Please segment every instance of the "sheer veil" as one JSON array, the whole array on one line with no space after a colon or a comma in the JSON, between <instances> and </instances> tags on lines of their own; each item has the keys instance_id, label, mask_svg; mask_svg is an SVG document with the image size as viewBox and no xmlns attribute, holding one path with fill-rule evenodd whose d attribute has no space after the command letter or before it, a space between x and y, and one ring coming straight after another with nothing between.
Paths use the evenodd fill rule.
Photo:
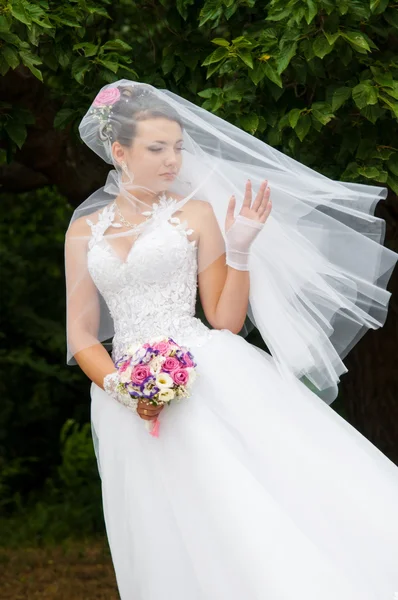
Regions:
<instances>
[{"instance_id":1,"label":"sheer veil","mask_svg":"<svg viewBox=\"0 0 398 600\"><path fill-rule=\"evenodd\" d=\"M325 402L330 403L335 399L340 376L347 371L342 360L367 330L381 327L385 322L390 294L386 288L398 257L396 253L384 246L385 221L374 216L375 205L387 196L387 188L360 184L334 181L305 166L224 120L172 92L134 81L123 79L102 88L80 124L79 131L84 142L105 161L114 167L109 173L105 185L84 201L74 212L66 236L66 278L67 282L68 364L75 364L74 354L85 347L111 338L113 334L112 320L98 293L93 295L88 269L91 233L87 233L87 218L110 244L134 244L138 232L115 226L101 232L100 209L107 209L117 196L136 214L148 216L148 202L143 201L142 190L155 194L167 205L167 194L175 199L170 211L180 210L188 225L194 229L198 211L189 200L209 203L208 219L216 219L220 232L206 248L201 249L199 273L226 251L222 240L227 206L232 193L236 195L236 212L240 208L247 179L251 179L254 192L266 178L271 190L272 212L252 247L250 259L250 292L248 316L253 326L257 327L274 358L277 368L287 376L308 378ZM130 137L148 117L168 120L182 128L181 166L175 178L170 177L162 190L158 180L149 181L133 163L124 170L115 158L115 140L129 146ZM82 336L79 325L87 314L94 314L91 328ZM143 226L151 227L151 219Z\"/></svg>"}]
</instances>

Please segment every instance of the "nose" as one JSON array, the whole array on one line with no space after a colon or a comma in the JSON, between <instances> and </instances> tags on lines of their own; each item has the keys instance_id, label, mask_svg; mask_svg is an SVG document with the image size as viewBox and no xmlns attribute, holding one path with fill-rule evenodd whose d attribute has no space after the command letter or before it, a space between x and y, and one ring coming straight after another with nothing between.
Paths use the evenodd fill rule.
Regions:
<instances>
[{"instance_id":1,"label":"nose","mask_svg":"<svg viewBox=\"0 0 398 600\"><path fill-rule=\"evenodd\" d=\"M170 148L165 158L165 164L168 165L172 165L176 164L177 160L177 155L174 149Z\"/></svg>"}]
</instances>

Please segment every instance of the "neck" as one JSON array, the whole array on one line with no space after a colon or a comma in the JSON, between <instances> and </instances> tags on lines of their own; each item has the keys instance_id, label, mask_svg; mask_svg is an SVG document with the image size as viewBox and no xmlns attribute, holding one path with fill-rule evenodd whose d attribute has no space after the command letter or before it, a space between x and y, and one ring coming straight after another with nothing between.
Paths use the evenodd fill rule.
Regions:
<instances>
[{"instance_id":1,"label":"neck","mask_svg":"<svg viewBox=\"0 0 398 600\"><path fill-rule=\"evenodd\" d=\"M134 195L130 192L129 196L119 194L115 200L120 209L126 217L136 215L148 209L152 209L153 203L158 203L160 198L167 190L163 190L157 193L145 191L145 190L140 189L138 190L134 190Z\"/></svg>"}]
</instances>

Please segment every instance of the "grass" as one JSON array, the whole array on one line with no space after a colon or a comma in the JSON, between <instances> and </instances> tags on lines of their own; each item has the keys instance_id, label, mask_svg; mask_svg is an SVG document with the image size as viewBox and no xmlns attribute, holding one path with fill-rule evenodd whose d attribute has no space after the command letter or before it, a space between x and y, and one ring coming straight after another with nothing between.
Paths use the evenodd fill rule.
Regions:
<instances>
[{"instance_id":1,"label":"grass","mask_svg":"<svg viewBox=\"0 0 398 600\"><path fill-rule=\"evenodd\" d=\"M59 545L47 545L43 547L26 546L18 548L0 547L0 587L2 600L120 600L110 553L106 538L97 537L84 540L68 540Z\"/></svg>"}]
</instances>

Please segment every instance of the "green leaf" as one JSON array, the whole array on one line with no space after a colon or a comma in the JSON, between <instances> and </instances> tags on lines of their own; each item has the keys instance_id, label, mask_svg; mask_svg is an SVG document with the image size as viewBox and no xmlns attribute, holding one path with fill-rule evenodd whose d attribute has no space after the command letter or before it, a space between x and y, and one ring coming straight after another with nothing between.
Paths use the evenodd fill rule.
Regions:
<instances>
[{"instance_id":1,"label":"green leaf","mask_svg":"<svg viewBox=\"0 0 398 600\"><path fill-rule=\"evenodd\" d=\"M398 30L398 11L395 9L391 8L384 12L383 15L384 19L394 28Z\"/></svg>"},{"instance_id":2,"label":"green leaf","mask_svg":"<svg viewBox=\"0 0 398 600\"><path fill-rule=\"evenodd\" d=\"M63 128L67 124L72 121L76 114L76 111L72 109L66 108L65 109L61 109L55 116L53 124L54 128L59 129Z\"/></svg>"},{"instance_id":3,"label":"green leaf","mask_svg":"<svg viewBox=\"0 0 398 600\"><path fill-rule=\"evenodd\" d=\"M394 193L398 195L398 178L393 177L393 175L389 175L387 179L387 183L388 187L392 189Z\"/></svg>"},{"instance_id":4,"label":"green leaf","mask_svg":"<svg viewBox=\"0 0 398 600\"><path fill-rule=\"evenodd\" d=\"M387 163L387 165L389 169L392 173L398 177L398 153L396 153L392 156L390 157Z\"/></svg>"},{"instance_id":5,"label":"green leaf","mask_svg":"<svg viewBox=\"0 0 398 600\"><path fill-rule=\"evenodd\" d=\"M261 61L257 61L252 71L249 71L249 75L254 84L257 86L260 81L264 78L266 74L265 69L265 63Z\"/></svg>"},{"instance_id":6,"label":"green leaf","mask_svg":"<svg viewBox=\"0 0 398 600\"><path fill-rule=\"evenodd\" d=\"M380 85L384 87L393 87L393 78L392 73L388 71L386 72L376 67L372 66L370 66L373 76L376 82Z\"/></svg>"},{"instance_id":7,"label":"green leaf","mask_svg":"<svg viewBox=\"0 0 398 600\"><path fill-rule=\"evenodd\" d=\"M20 63L20 62L18 54L13 47L9 46L4 46L1 50L1 52L4 58L8 64L12 69L15 69Z\"/></svg>"},{"instance_id":8,"label":"green leaf","mask_svg":"<svg viewBox=\"0 0 398 600\"><path fill-rule=\"evenodd\" d=\"M12 23L11 24L11 20L7 14L2 14L4 15L0 15L0 31L4 31L5 32L9 31L10 28Z\"/></svg>"},{"instance_id":9,"label":"green leaf","mask_svg":"<svg viewBox=\"0 0 398 600\"><path fill-rule=\"evenodd\" d=\"M318 9L314 1L315 0L306 0L307 8L306 6L305 14L305 18L308 25L311 24L312 21L316 15Z\"/></svg>"},{"instance_id":10,"label":"green leaf","mask_svg":"<svg viewBox=\"0 0 398 600\"><path fill-rule=\"evenodd\" d=\"M281 10L276 10L275 12L268 15L265 20L272 21L279 21L283 19L291 16L292 12L292 10L290 6L287 7Z\"/></svg>"},{"instance_id":11,"label":"green leaf","mask_svg":"<svg viewBox=\"0 0 398 600\"><path fill-rule=\"evenodd\" d=\"M388 89L383 89L383 91L391 96L396 99L398 99L398 82L394 81L391 87L393 89L387 88Z\"/></svg>"},{"instance_id":12,"label":"green leaf","mask_svg":"<svg viewBox=\"0 0 398 600\"><path fill-rule=\"evenodd\" d=\"M71 72L72 75L79 84L82 84L84 81L84 76L86 72L90 69L91 63L87 61L84 57L79 57L72 63Z\"/></svg>"},{"instance_id":13,"label":"green leaf","mask_svg":"<svg viewBox=\"0 0 398 600\"><path fill-rule=\"evenodd\" d=\"M279 75L286 69L294 55L296 54L297 48L297 42L295 41L291 43L286 43L280 52L277 58L276 57L277 72Z\"/></svg>"},{"instance_id":14,"label":"green leaf","mask_svg":"<svg viewBox=\"0 0 398 600\"><path fill-rule=\"evenodd\" d=\"M116 74L119 68L119 64L115 62L108 60L100 59L102 60L98 60L98 62L111 71ZM88 65L85 65L89 68L90 67L89 63ZM87 70L89 69L85 69L83 75Z\"/></svg>"},{"instance_id":15,"label":"green leaf","mask_svg":"<svg viewBox=\"0 0 398 600\"><path fill-rule=\"evenodd\" d=\"M230 45L228 41L222 38L215 38L211 40L211 43L221 46L229 47L229 45Z\"/></svg>"},{"instance_id":16,"label":"green leaf","mask_svg":"<svg viewBox=\"0 0 398 600\"><path fill-rule=\"evenodd\" d=\"M387 177L388 175L386 171L378 169L377 167L373 166L366 166L362 167L359 167L357 172L368 179L371 179L383 182L387 182Z\"/></svg>"},{"instance_id":17,"label":"green leaf","mask_svg":"<svg viewBox=\"0 0 398 600\"><path fill-rule=\"evenodd\" d=\"M26 139L27 135L27 131L25 125L15 119L11 119L5 124L5 129L10 138L13 140L20 150Z\"/></svg>"},{"instance_id":18,"label":"green leaf","mask_svg":"<svg viewBox=\"0 0 398 600\"><path fill-rule=\"evenodd\" d=\"M369 105L367 106L366 106L360 111L363 116L368 120L374 124L375 124L378 119L384 114L384 110L378 105Z\"/></svg>"},{"instance_id":19,"label":"green leaf","mask_svg":"<svg viewBox=\"0 0 398 600\"><path fill-rule=\"evenodd\" d=\"M365 161L369 159L374 151L376 143L373 136L371 137L367 137L360 140L355 156L357 159Z\"/></svg>"},{"instance_id":20,"label":"green leaf","mask_svg":"<svg viewBox=\"0 0 398 600\"><path fill-rule=\"evenodd\" d=\"M232 40L232 44L236 47L243 48L248 48L252 47L252 43L249 39L244 36L240 36Z\"/></svg>"},{"instance_id":21,"label":"green leaf","mask_svg":"<svg viewBox=\"0 0 398 600\"><path fill-rule=\"evenodd\" d=\"M340 31L338 31L334 33L329 33L328 31L324 30L323 32L326 38L330 45L334 45L334 44L339 37L340 35Z\"/></svg>"},{"instance_id":22,"label":"green leaf","mask_svg":"<svg viewBox=\"0 0 398 600\"><path fill-rule=\"evenodd\" d=\"M310 130L311 126L311 120L310 115L306 114L304 115L300 115L298 122L295 128L295 132L300 140L302 142Z\"/></svg>"},{"instance_id":23,"label":"green leaf","mask_svg":"<svg viewBox=\"0 0 398 600\"><path fill-rule=\"evenodd\" d=\"M259 123L259 119L258 115L253 113L253 114L241 116L240 121L244 129L252 134L254 134L256 131L258 127Z\"/></svg>"},{"instance_id":24,"label":"green leaf","mask_svg":"<svg viewBox=\"0 0 398 600\"><path fill-rule=\"evenodd\" d=\"M370 8L373 13L377 15L383 13L387 7L389 2L389 0L370 0Z\"/></svg>"},{"instance_id":25,"label":"green leaf","mask_svg":"<svg viewBox=\"0 0 398 600\"><path fill-rule=\"evenodd\" d=\"M218 96L223 94L223 90L220 88L216 88L212 87L214 88L208 88L199 92L198 93L199 96L205 98L210 98L215 95Z\"/></svg>"},{"instance_id":26,"label":"green leaf","mask_svg":"<svg viewBox=\"0 0 398 600\"><path fill-rule=\"evenodd\" d=\"M43 82L43 77L41 71L34 66L36 65L43 64L40 58L34 55L27 51L20 51L20 56L24 65L31 71L33 75Z\"/></svg>"},{"instance_id":27,"label":"green leaf","mask_svg":"<svg viewBox=\"0 0 398 600\"><path fill-rule=\"evenodd\" d=\"M237 52L238 55L241 59L249 68L253 69L253 60L251 54L248 50L242 49L238 49Z\"/></svg>"},{"instance_id":28,"label":"green leaf","mask_svg":"<svg viewBox=\"0 0 398 600\"><path fill-rule=\"evenodd\" d=\"M317 120L323 125L325 125L333 119L334 117L331 106L325 102L314 102L311 107L312 114L316 120Z\"/></svg>"},{"instance_id":29,"label":"green leaf","mask_svg":"<svg viewBox=\"0 0 398 600\"><path fill-rule=\"evenodd\" d=\"M123 41L119 39L114 39L116 40L111 40L107 42L101 46L101 50L112 50L124 52L128 52L133 50L133 49L130 45Z\"/></svg>"},{"instance_id":30,"label":"green leaf","mask_svg":"<svg viewBox=\"0 0 398 600\"><path fill-rule=\"evenodd\" d=\"M319 35L315 40L313 44L313 48L314 54L318 57L322 59L333 50L333 45L330 45L327 39L323 35Z\"/></svg>"},{"instance_id":31,"label":"green leaf","mask_svg":"<svg viewBox=\"0 0 398 600\"><path fill-rule=\"evenodd\" d=\"M378 99L377 88L375 88L369 80L365 80L354 87L352 91L352 96L357 107L361 109L368 105L377 104Z\"/></svg>"},{"instance_id":32,"label":"green leaf","mask_svg":"<svg viewBox=\"0 0 398 600\"><path fill-rule=\"evenodd\" d=\"M298 120L301 114L302 110L297 108L293 108L295 109L290 110L288 114L288 117L290 125L293 129L296 127Z\"/></svg>"},{"instance_id":33,"label":"green leaf","mask_svg":"<svg viewBox=\"0 0 398 600\"><path fill-rule=\"evenodd\" d=\"M385 96L379 92L379 98L391 109L394 114L397 119L398 117L398 102L394 100L392 100L386 96Z\"/></svg>"},{"instance_id":34,"label":"green leaf","mask_svg":"<svg viewBox=\"0 0 398 600\"><path fill-rule=\"evenodd\" d=\"M282 80L281 80L280 76L273 68L270 64L271 63L267 62L264 68L266 77L271 81L281 88L283 88Z\"/></svg>"},{"instance_id":35,"label":"green leaf","mask_svg":"<svg viewBox=\"0 0 398 600\"><path fill-rule=\"evenodd\" d=\"M338 110L351 96L351 92L352 92L351 88L346 86L338 87L333 93L332 100L332 111L334 112Z\"/></svg>"},{"instance_id":36,"label":"green leaf","mask_svg":"<svg viewBox=\"0 0 398 600\"><path fill-rule=\"evenodd\" d=\"M206 66L220 61L226 57L227 57L229 53L227 48L223 47L219 47L205 59L201 66Z\"/></svg>"},{"instance_id":37,"label":"green leaf","mask_svg":"<svg viewBox=\"0 0 398 600\"><path fill-rule=\"evenodd\" d=\"M223 64L222 62L218 62L210 65L209 66L207 70L206 76L206 80L210 78L213 74L221 68Z\"/></svg>"},{"instance_id":38,"label":"green leaf","mask_svg":"<svg viewBox=\"0 0 398 600\"><path fill-rule=\"evenodd\" d=\"M26 8L27 3L22 0L13 0L11 6L11 13L15 19L27 25L31 25L32 21L30 16Z\"/></svg>"},{"instance_id":39,"label":"green leaf","mask_svg":"<svg viewBox=\"0 0 398 600\"><path fill-rule=\"evenodd\" d=\"M176 5L176 7L179 13L184 20L186 20L188 16L188 6L192 5L194 4L194 0L177 0Z\"/></svg>"},{"instance_id":40,"label":"green leaf","mask_svg":"<svg viewBox=\"0 0 398 600\"><path fill-rule=\"evenodd\" d=\"M370 51L369 45L366 39L362 33L357 31L340 31L340 35L348 41L352 46L356 50L361 53L365 54Z\"/></svg>"},{"instance_id":41,"label":"green leaf","mask_svg":"<svg viewBox=\"0 0 398 600\"><path fill-rule=\"evenodd\" d=\"M90 43L80 43L79 44L75 44L72 48L74 51L79 50L83 50L85 57L91 57L96 55L100 46Z\"/></svg>"}]
</instances>

